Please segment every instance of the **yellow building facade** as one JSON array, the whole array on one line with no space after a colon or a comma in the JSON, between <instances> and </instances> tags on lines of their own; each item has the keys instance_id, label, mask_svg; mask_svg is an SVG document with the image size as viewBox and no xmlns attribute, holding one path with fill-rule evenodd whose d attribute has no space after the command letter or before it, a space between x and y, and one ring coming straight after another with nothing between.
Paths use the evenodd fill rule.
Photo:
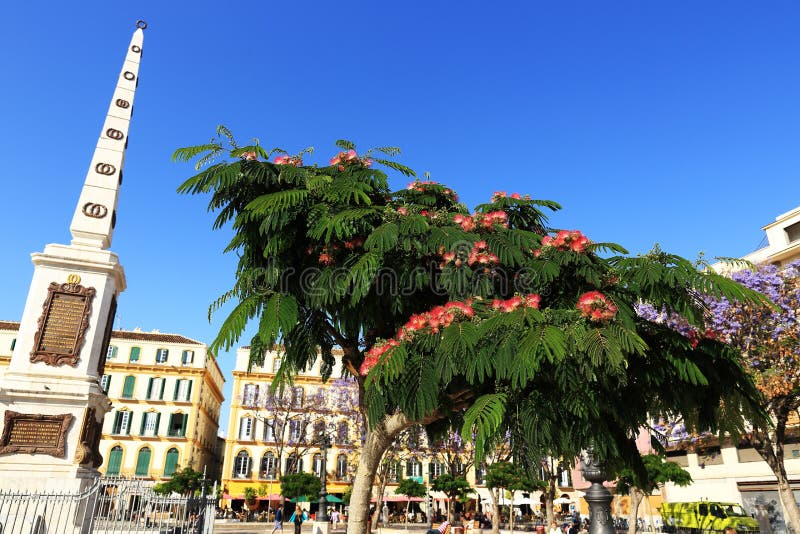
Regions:
<instances>
[{"instance_id":1,"label":"yellow building facade","mask_svg":"<svg viewBox=\"0 0 800 534\"><path fill-rule=\"evenodd\" d=\"M101 383L113 406L104 419L100 450L104 461L99 470L104 474L142 477L157 480L167 479L178 469L188 466L201 472L205 470L210 478L218 478L221 461L217 444L220 408L223 401L224 379L215 359L208 351L205 344L176 334L121 330L112 332ZM0 326L0 380L9 363L20 323L1 321Z\"/></svg>"}]
</instances>

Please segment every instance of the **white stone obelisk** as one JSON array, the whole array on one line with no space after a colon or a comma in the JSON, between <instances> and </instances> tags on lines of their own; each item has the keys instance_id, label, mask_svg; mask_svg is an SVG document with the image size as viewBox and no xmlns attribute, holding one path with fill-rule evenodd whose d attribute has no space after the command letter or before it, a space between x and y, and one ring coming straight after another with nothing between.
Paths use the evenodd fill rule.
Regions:
<instances>
[{"instance_id":1,"label":"white stone obelisk","mask_svg":"<svg viewBox=\"0 0 800 534\"><path fill-rule=\"evenodd\" d=\"M4 426L0 438L0 489L82 491L93 483L102 460L97 449L103 417L111 406L100 384L118 296L126 287L124 271L116 254L110 252L129 130L142 53L144 21L139 21L130 43L70 226L72 240L70 245L48 244L42 253L32 253L34 272L9 368L0 385L0 424Z\"/></svg>"}]
</instances>

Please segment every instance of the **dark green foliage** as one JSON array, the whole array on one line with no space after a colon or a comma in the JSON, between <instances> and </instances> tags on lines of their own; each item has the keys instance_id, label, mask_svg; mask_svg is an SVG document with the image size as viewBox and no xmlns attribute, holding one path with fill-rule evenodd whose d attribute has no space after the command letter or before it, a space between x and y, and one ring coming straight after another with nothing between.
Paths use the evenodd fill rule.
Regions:
<instances>
[{"instance_id":1,"label":"dark green foliage","mask_svg":"<svg viewBox=\"0 0 800 534\"><path fill-rule=\"evenodd\" d=\"M413 479L407 478L401 480L395 490L395 494L403 495L410 497L420 498L425 496L427 492L425 486Z\"/></svg>"},{"instance_id":2,"label":"dark green foliage","mask_svg":"<svg viewBox=\"0 0 800 534\"><path fill-rule=\"evenodd\" d=\"M436 491L440 491L446 494L451 501L456 500L460 500L466 497L472 489L468 481L463 477L456 477L449 473L444 473L433 480L431 487L432 490Z\"/></svg>"},{"instance_id":3,"label":"dark green foliage","mask_svg":"<svg viewBox=\"0 0 800 534\"><path fill-rule=\"evenodd\" d=\"M537 479L530 477L522 466L511 462L503 461L487 465L486 482L487 488L499 488L511 491L534 491L546 488L546 483Z\"/></svg>"},{"instance_id":4,"label":"dark green foliage","mask_svg":"<svg viewBox=\"0 0 800 534\"><path fill-rule=\"evenodd\" d=\"M691 475L675 462L666 461L660 456L652 454L642 455L642 462L645 468L644 473L638 473L628 468L623 469L617 473L617 480L616 484L617 492L624 495L629 494L632 488L636 488L646 495L652 495L654 491L668 482L681 486L686 486L692 483Z\"/></svg>"},{"instance_id":5,"label":"dark green foliage","mask_svg":"<svg viewBox=\"0 0 800 534\"><path fill-rule=\"evenodd\" d=\"M302 473L292 473L282 475L280 479L281 489L281 493L285 498L294 499L300 497L305 497L310 501L317 499L321 488L321 481L318 477L310 473L300 472Z\"/></svg>"}]
</instances>

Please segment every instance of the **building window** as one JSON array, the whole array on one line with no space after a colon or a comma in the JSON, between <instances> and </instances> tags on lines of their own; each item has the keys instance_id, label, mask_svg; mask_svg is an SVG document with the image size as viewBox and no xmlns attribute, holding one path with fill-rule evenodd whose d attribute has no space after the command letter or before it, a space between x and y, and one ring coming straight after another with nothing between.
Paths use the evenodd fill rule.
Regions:
<instances>
[{"instance_id":1,"label":"building window","mask_svg":"<svg viewBox=\"0 0 800 534\"><path fill-rule=\"evenodd\" d=\"M243 395L242 406L255 406L258 398L259 392L259 386L255 384L245 384L243 391Z\"/></svg>"},{"instance_id":2,"label":"building window","mask_svg":"<svg viewBox=\"0 0 800 534\"><path fill-rule=\"evenodd\" d=\"M389 469L389 482L393 483L398 482L399 474L399 462L391 462Z\"/></svg>"},{"instance_id":3,"label":"building window","mask_svg":"<svg viewBox=\"0 0 800 534\"><path fill-rule=\"evenodd\" d=\"M475 465L475 485L485 485L486 470L484 465Z\"/></svg>"},{"instance_id":4,"label":"building window","mask_svg":"<svg viewBox=\"0 0 800 534\"><path fill-rule=\"evenodd\" d=\"M115 359L117 355L118 351L118 347L111 345L109 345L107 350L106 359L109 360Z\"/></svg>"},{"instance_id":5,"label":"building window","mask_svg":"<svg viewBox=\"0 0 800 534\"><path fill-rule=\"evenodd\" d=\"M563 469L559 468L558 476L559 482L559 487L571 487L571 472L567 469Z\"/></svg>"},{"instance_id":6,"label":"building window","mask_svg":"<svg viewBox=\"0 0 800 534\"><path fill-rule=\"evenodd\" d=\"M115 415L114 421L112 427L112 434L121 435L126 435L130 434L130 425L132 413L126 410L127 411L118 411Z\"/></svg>"},{"instance_id":7,"label":"building window","mask_svg":"<svg viewBox=\"0 0 800 534\"><path fill-rule=\"evenodd\" d=\"M276 420L269 420L265 422L264 427L263 440L269 442L275 442L275 434Z\"/></svg>"},{"instance_id":8,"label":"building window","mask_svg":"<svg viewBox=\"0 0 800 534\"><path fill-rule=\"evenodd\" d=\"M422 477L422 465L420 461L415 458L412 458L407 461L406 466L406 476L410 478L410 477L414 477L418 479Z\"/></svg>"},{"instance_id":9,"label":"building window","mask_svg":"<svg viewBox=\"0 0 800 534\"><path fill-rule=\"evenodd\" d=\"M347 421L340 421L337 426L336 443L340 445L349 445L349 426Z\"/></svg>"},{"instance_id":10,"label":"building window","mask_svg":"<svg viewBox=\"0 0 800 534\"><path fill-rule=\"evenodd\" d=\"M155 378L150 378L148 382L147 396L145 397L149 400L163 400L166 378L157 377Z\"/></svg>"},{"instance_id":11,"label":"building window","mask_svg":"<svg viewBox=\"0 0 800 534\"><path fill-rule=\"evenodd\" d=\"M173 400L178 401L190 401L191 395L192 384L192 380L188 379L180 379L176 381Z\"/></svg>"},{"instance_id":12,"label":"building window","mask_svg":"<svg viewBox=\"0 0 800 534\"><path fill-rule=\"evenodd\" d=\"M318 477L322 478L322 456L319 452L313 455L312 464L312 469L314 474Z\"/></svg>"},{"instance_id":13,"label":"building window","mask_svg":"<svg viewBox=\"0 0 800 534\"><path fill-rule=\"evenodd\" d=\"M348 470L348 465L347 456L343 454L339 454L337 458L337 466L336 471L337 479L341 481L345 480L347 478Z\"/></svg>"},{"instance_id":14,"label":"building window","mask_svg":"<svg viewBox=\"0 0 800 534\"><path fill-rule=\"evenodd\" d=\"M194 361L194 350L184 350L182 353L181 361L182 365L188 365L193 363Z\"/></svg>"},{"instance_id":15,"label":"building window","mask_svg":"<svg viewBox=\"0 0 800 534\"><path fill-rule=\"evenodd\" d=\"M298 457L297 453L293 453L288 456L286 460L285 473L298 473L302 472L303 467L303 463L302 459Z\"/></svg>"},{"instance_id":16,"label":"building window","mask_svg":"<svg viewBox=\"0 0 800 534\"><path fill-rule=\"evenodd\" d=\"M787 237L789 243L793 243L796 241L800 240L800 222L798 222L786 227L785 230Z\"/></svg>"},{"instance_id":17,"label":"building window","mask_svg":"<svg viewBox=\"0 0 800 534\"><path fill-rule=\"evenodd\" d=\"M135 377L130 375L125 377L123 387L122 398L129 399L133 398L134 394L135 384Z\"/></svg>"},{"instance_id":18,"label":"building window","mask_svg":"<svg viewBox=\"0 0 800 534\"><path fill-rule=\"evenodd\" d=\"M151 449L147 447L143 447L138 453L136 466L135 473L136 476L148 476L151 457Z\"/></svg>"},{"instance_id":19,"label":"building window","mask_svg":"<svg viewBox=\"0 0 800 534\"><path fill-rule=\"evenodd\" d=\"M188 415L180 413L175 413L170 415L170 421L168 429L168 437L185 437Z\"/></svg>"},{"instance_id":20,"label":"building window","mask_svg":"<svg viewBox=\"0 0 800 534\"><path fill-rule=\"evenodd\" d=\"M443 466L441 462L434 460L429 463L429 480L432 481L442 475L443 470Z\"/></svg>"},{"instance_id":21,"label":"building window","mask_svg":"<svg viewBox=\"0 0 800 534\"><path fill-rule=\"evenodd\" d=\"M305 436L305 421L297 420L289 420L289 443L298 443L304 440Z\"/></svg>"},{"instance_id":22,"label":"building window","mask_svg":"<svg viewBox=\"0 0 800 534\"><path fill-rule=\"evenodd\" d=\"M140 434L143 436L149 436L153 437L158 435L158 430L160 419L160 413L156 412L147 412L143 414L141 430Z\"/></svg>"},{"instance_id":23,"label":"building window","mask_svg":"<svg viewBox=\"0 0 800 534\"><path fill-rule=\"evenodd\" d=\"M451 466L452 471L451 474L455 477L465 477L466 473L465 472L464 466L460 458L456 458Z\"/></svg>"},{"instance_id":24,"label":"building window","mask_svg":"<svg viewBox=\"0 0 800 534\"><path fill-rule=\"evenodd\" d=\"M281 365L281 359L277 357L275 357L272 361L272 372L276 374L279 370Z\"/></svg>"},{"instance_id":25,"label":"building window","mask_svg":"<svg viewBox=\"0 0 800 534\"><path fill-rule=\"evenodd\" d=\"M111 449L109 454L108 461L108 465L106 471L106 475L119 475L121 467L123 450L120 446L116 446Z\"/></svg>"},{"instance_id":26,"label":"building window","mask_svg":"<svg viewBox=\"0 0 800 534\"><path fill-rule=\"evenodd\" d=\"M133 363L134 362L138 362L140 357L141 350L140 347L132 347L130 351L129 358L129 362Z\"/></svg>"},{"instance_id":27,"label":"building window","mask_svg":"<svg viewBox=\"0 0 800 534\"><path fill-rule=\"evenodd\" d=\"M249 417L244 417L240 419L239 440L253 440L253 418Z\"/></svg>"},{"instance_id":28,"label":"building window","mask_svg":"<svg viewBox=\"0 0 800 534\"><path fill-rule=\"evenodd\" d=\"M164 475L166 477L170 477L174 474L177 469L178 462L179 458L179 452L177 448L170 448L167 453L165 462Z\"/></svg>"},{"instance_id":29,"label":"building window","mask_svg":"<svg viewBox=\"0 0 800 534\"><path fill-rule=\"evenodd\" d=\"M293 387L291 393L291 407L294 409L301 409L303 405L303 399L304 391L302 387Z\"/></svg>"},{"instance_id":30,"label":"building window","mask_svg":"<svg viewBox=\"0 0 800 534\"><path fill-rule=\"evenodd\" d=\"M234 462L234 469L233 476L234 478L245 479L249 477L250 468L251 460L249 454L245 451L240 451L237 455Z\"/></svg>"},{"instance_id":31,"label":"building window","mask_svg":"<svg viewBox=\"0 0 800 534\"><path fill-rule=\"evenodd\" d=\"M169 349L165 349L161 348L163 349L157 349L156 354L156 363L166 363L168 359Z\"/></svg>"},{"instance_id":32,"label":"building window","mask_svg":"<svg viewBox=\"0 0 800 534\"><path fill-rule=\"evenodd\" d=\"M15 348L16 342L16 338L13 338L11 342L10 349L12 352Z\"/></svg>"},{"instance_id":33,"label":"building window","mask_svg":"<svg viewBox=\"0 0 800 534\"><path fill-rule=\"evenodd\" d=\"M272 452L266 452L263 456L261 461L260 476L261 479L272 480L276 479L276 470L277 464L275 456Z\"/></svg>"},{"instance_id":34,"label":"building window","mask_svg":"<svg viewBox=\"0 0 800 534\"><path fill-rule=\"evenodd\" d=\"M109 389L110 385L111 376L106 374L101 377L100 384L100 386L102 390L105 394L108 394Z\"/></svg>"}]
</instances>

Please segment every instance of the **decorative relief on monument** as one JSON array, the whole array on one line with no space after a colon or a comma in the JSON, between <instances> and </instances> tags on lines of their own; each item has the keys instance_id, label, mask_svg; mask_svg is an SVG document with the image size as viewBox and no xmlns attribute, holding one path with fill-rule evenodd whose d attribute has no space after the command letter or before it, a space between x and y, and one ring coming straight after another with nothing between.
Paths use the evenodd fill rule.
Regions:
<instances>
[{"instance_id":1,"label":"decorative relief on monument","mask_svg":"<svg viewBox=\"0 0 800 534\"><path fill-rule=\"evenodd\" d=\"M0 442L0 454L22 453L35 454L47 454L55 457L64 458L66 451L66 434L74 418L72 414L51 415L35 414L27 414L6 410L4 414L4 426Z\"/></svg>"},{"instance_id":2,"label":"decorative relief on monument","mask_svg":"<svg viewBox=\"0 0 800 534\"><path fill-rule=\"evenodd\" d=\"M135 53L140 53L142 48L137 45L132 45L131 47L131 51L132 51Z\"/></svg>"},{"instance_id":3,"label":"decorative relief on monument","mask_svg":"<svg viewBox=\"0 0 800 534\"><path fill-rule=\"evenodd\" d=\"M136 78L135 74L129 71L125 71L123 74L123 76L126 80L131 81L132 81Z\"/></svg>"},{"instance_id":4,"label":"decorative relief on monument","mask_svg":"<svg viewBox=\"0 0 800 534\"><path fill-rule=\"evenodd\" d=\"M102 163L97 163L95 167L95 171L100 174L111 176L116 172L116 168L113 164Z\"/></svg>"},{"instance_id":5,"label":"decorative relief on monument","mask_svg":"<svg viewBox=\"0 0 800 534\"><path fill-rule=\"evenodd\" d=\"M108 209L104 205L95 203L85 203L81 211L88 217L100 219L105 217L108 213Z\"/></svg>"},{"instance_id":6,"label":"decorative relief on monument","mask_svg":"<svg viewBox=\"0 0 800 534\"><path fill-rule=\"evenodd\" d=\"M53 282L48 286L48 295L43 306L43 312L38 322L38 327L34 339L34 348L29 357L32 363L42 362L52 366L60 366L66 363L74 367L77 365L86 330L88 326L92 303L96 290L79 285L80 279L79 275L70 274L66 285Z\"/></svg>"},{"instance_id":7,"label":"decorative relief on monument","mask_svg":"<svg viewBox=\"0 0 800 534\"><path fill-rule=\"evenodd\" d=\"M115 101L116 106L125 109L126 109L131 106L130 105L129 101L120 98Z\"/></svg>"},{"instance_id":8,"label":"decorative relief on monument","mask_svg":"<svg viewBox=\"0 0 800 534\"><path fill-rule=\"evenodd\" d=\"M75 461L80 465L91 462L92 466L96 468L102 465L103 457L99 451L99 447L101 436L102 422L98 422L96 418L96 413L94 408L87 408L85 413L78 446L76 450Z\"/></svg>"}]
</instances>

